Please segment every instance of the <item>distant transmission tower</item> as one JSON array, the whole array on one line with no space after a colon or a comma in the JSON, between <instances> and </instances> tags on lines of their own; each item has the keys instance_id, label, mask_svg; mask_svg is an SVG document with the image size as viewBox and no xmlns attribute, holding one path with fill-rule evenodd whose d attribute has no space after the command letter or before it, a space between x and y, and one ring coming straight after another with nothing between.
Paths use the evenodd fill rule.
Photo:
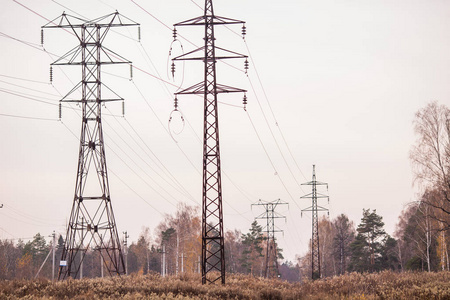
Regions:
<instances>
[{"instance_id":1,"label":"distant transmission tower","mask_svg":"<svg viewBox=\"0 0 450 300\"><path fill-rule=\"evenodd\" d=\"M102 271L104 265L110 275L120 275L125 273L125 267L111 202L103 136L101 109L105 102L124 100L109 89L101 80L101 66L107 64L132 63L105 47L103 43L107 34L111 28L116 27L139 25L116 12L90 21L71 16L64 13L41 28L56 28L69 29L79 41L79 45L50 65L80 65L82 72L81 81L60 101L81 103L82 121L77 175L75 193L59 270L59 279L71 278L79 278L83 260L88 249L97 250L102 259ZM68 96L81 88L81 99L72 100ZM90 168L95 168L95 173L90 178Z\"/></svg>"},{"instance_id":2,"label":"distant transmission tower","mask_svg":"<svg viewBox=\"0 0 450 300\"><path fill-rule=\"evenodd\" d=\"M176 39L176 26L204 26L205 33L204 46L175 58L172 61L193 60L199 60L204 62L204 80L188 88L175 93L175 110L177 106L177 95L186 94L198 94L204 96L204 120L203 143L203 189L202 212L202 283L213 283L219 280L224 284L225 280L224 240L223 225L221 170L219 142L218 111L217 95L221 93L246 92L245 90L216 83L216 62L221 59L242 58L247 58L247 56L221 48L215 46L215 40L214 29L216 25L244 24L245 22L214 15L212 0L205 0L204 15L199 17L175 24L174 33ZM199 52L204 54L199 57L191 56ZM224 55L216 55L216 50L220 50ZM245 34L245 24L242 32ZM244 105L247 99L244 95ZM174 62L171 69L174 70ZM249 64L246 59L246 66ZM219 271L219 275L214 273Z\"/></svg>"},{"instance_id":3,"label":"distant transmission tower","mask_svg":"<svg viewBox=\"0 0 450 300\"><path fill-rule=\"evenodd\" d=\"M254 219L266 219L266 227L265 225L267 241L266 249L265 270L264 277L269 278L276 278L279 274L277 257L278 257L276 241L275 236L275 232L283 232L275 228L275 219L280 218L287 218L278 214L275 210L278 205L286 205L289 203L283 202L282 203L280 199L269 202L267 202L260 200L256 204L252 204L252 206L263 206L266 211Z\"/></svg>"},{"instance_id":4,"label":"distant transmission tower","mask_svg":"<svg viewBox=\"0 0 450 300\"><path fill-rule=\"evenodd\" d=\"M302 210L302 213L306 211L312 211L312 227L311 250L311 275L313 280L321 278L320 257L319 239L318 216L319 211L329 211L325 208L317 205L317 200L320 198L325 198L329 200L329 196L324 195L317 192L317 185L326 185L328 190L328 184L316 181L315 166L313 164L313 174L311 182L303 183L302 185L312 185L312 193L303 196L300 198L312 199L312 206Z\"/></svg>"}]
</instances>

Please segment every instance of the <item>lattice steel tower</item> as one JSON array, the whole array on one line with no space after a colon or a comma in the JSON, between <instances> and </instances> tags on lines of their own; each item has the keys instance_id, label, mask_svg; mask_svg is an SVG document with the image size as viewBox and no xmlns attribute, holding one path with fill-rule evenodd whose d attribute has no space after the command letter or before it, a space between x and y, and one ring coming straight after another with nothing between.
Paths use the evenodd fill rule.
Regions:
<instances>
[{"instance_id":1,"label":"lattice steel tower","mask_svg":"<svg viewBox=\"0 0 450 300\"><path fill-rule=\"evenodd\" d=\"M176 39L176 26L203 26L205 31L204 46L175 58L172 61L191 60L199 60L204 62L204 81L175 93L175 104L177 108L177 95L186 94L196 94L204 96L204 120L203 143L203 172L202 227L202 283L213 283L219 280L224 284L225 280L224 240L223 225L222 198L220 151L219 146L218 107L217 97L219 93L246 92L245 90L216 83L216 62L221 59L242 58L247 58L247 56L221 48L215 46L215 40L214 29L216 25L245 24L245 22L214 15L212 0L205 0L204 15L175 24L174 35ZM198 52L203 53L201 57L191 57ZM216 55L217 49L226 54L222 55ZM245 26L243 26L243 34L245 34ZM219 275L213 273L219 271ZM244 105L246 100L244 95Z\"/></svg>"},{"instance_id":2,"label":"lattice steel tower","mask_svg":"<svg viewBox=\"0 0 450 300\"><path fill-rule=\"evenodd\" d=\"M101 66L107 64L132 63L105 47L103 43L109 30L114 27L131 26L139 25L116 12L90 21L64 14L47 24L41 28L63 28L73 34L79 40L79 45L57 60L51 65L80 65L82 73L81 81L60 101L81 103L82 121L78 165L75 193L64 246L59 273L59 279L64 279L68 277L79 278L83 260L88 249L98 251L101 258L102 264L110 275L120 275L125 273L125 267L111 202L102 125L102 106L105 102L123 100L120 96L111 91L101 80ZM70 97L76 90L81 90L81 99L74 99Z\"/></svg>"},{"instance_id":3,"label":"lattice steel tower","mask_svg":"<svg viewBox=\"0 0 450 300\"><path fill-rule=\"evenodd\" d=\"M328 188L328 184L322 182L316 181L315 166L313 164L313 170L312 181L301 184L304 185L312 185L312 193L303 196L300 198L312 199L312 205L307 208L302 210L302 213L306 211L312 211L312 227L311 250L311 277L313 280L321 278L320 256L319 239L318 216L319 211L329 211L325 208L317 205L317 200L320 198L325 198L329 200L329 196L321 194L317 192L317 186L324 185Z\"/></svg>"},{"instance_id":4,"label":"lattice steel tower","mask_svg":"<svg viewBox=\"0 0 450 300\"><path fill-rule=\"evenodd\" d=\"M282 230L276 229L275 223L275 219L282 218L286 219L286 217L279 214L274 211L278 205L287 205L289 203L283 202L279 199L269 202L267 202L260 200L256 204L252 204L252 206L263 206L266 211L254 219L266 219L266 225L265 227L266 231L266 249L265 266L265 270L264 277L269 278L274 278L278 277L279 273L278 266L278 259L277 246L275 236L275 232L283 232Z\"/></svg>"}]
</instances>

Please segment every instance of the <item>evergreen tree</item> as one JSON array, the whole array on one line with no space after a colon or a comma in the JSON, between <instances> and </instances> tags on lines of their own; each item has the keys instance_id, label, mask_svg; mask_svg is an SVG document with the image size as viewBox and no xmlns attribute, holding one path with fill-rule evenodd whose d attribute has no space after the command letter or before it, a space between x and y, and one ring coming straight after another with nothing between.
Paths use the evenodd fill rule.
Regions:
<instances>
[{"instance_id":1,"label":"evergreen tree","mask_svg":"<svg viewBox=\"0 0 450 300\"><path fill-rule=\"evenodd\" d=\"M388 269L396 271L401 269L400 267L400 263L398 259L396 251L397 247L397 240L396 240L392 237L388 235L387 234L383 243L382 268L384 269Z\"/></svg>"},{"instance_id":2,"label":"evergreen tree","mask_svg":"<svg viewBox=\"0 0 450 300\"><path fill-rule=\"evenodd\" d=\"M47 249L46 241L44 237L39 233L38 233L34 236L33 240L26 243L23 250L24 254L27 253L31 254L34 260L37 256L44 255Z\"/></svg>"},{"instance_id":3,"label":"evergreen tree","mask_svg":"<svg viewBox=\"0 0 450 300\"><path fill-rule=\"evenodd\" d=\"M353 271L377 271L382 269L383 244L381 242L386 238L386 233L383 228L384 224L382 217L376 214L376 210L369 211L371 209L363 209L363 216L357 230L358 233L354 242L351 243L352 255L349 269Z\"/></svg>"},{"instance_id":4,"label":"evergreen tree","mask_svg":"<svg viewBox=\"0 0 450 300\"><path fill-rule=\"evenodd\" d=\"M244 249L242 253L241 262L242 267L249 273L256 276L257 270L257 266L262 266L261 261L262 263L263 253L262 255L264 237L262 233L262 228L255 220L251 225L250 232L242 235L242 242ZM262 267L258 268L261 274ZM261 276L263 275L259 274Z\"/></svg>"},{"instance_id":5,"label":"evergreen tree","mask_svg":"<svg viewBox=\"0 0 450 300\"><path fill-rule=\"evenodd\" d=\"M362 234L357 234L353 242L350 244L351 256L350 262L348 267L349 271L363 272L368 270L370 265L370 256L368 252L368 246L367 242Z\"/></svg>"}]
</instances>

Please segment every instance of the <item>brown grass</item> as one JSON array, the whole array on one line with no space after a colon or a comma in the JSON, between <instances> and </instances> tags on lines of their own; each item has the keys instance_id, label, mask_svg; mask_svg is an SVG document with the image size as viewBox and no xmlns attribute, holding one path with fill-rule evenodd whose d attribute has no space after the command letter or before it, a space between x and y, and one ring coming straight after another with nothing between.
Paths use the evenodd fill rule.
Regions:
<instances>
[{"instance_id":1,"label":"brown grass","mask_svg":"<svg viewBox=\"0 0 450 300\"><path fill-rule=\"evenodd\" d=\"M395 273L386 271L378 274L362 274L354 273L337 277L294 284L277 280L269 280L242 275L227 275L227 285L201 285L199 275L191 275L175 276L163 278L157 275L136 276L74 280L52 283L47 280L26 280L0 281L0 299L409 299L450 299L450 272L428 273Z\"/></svg>"}]
</instances>

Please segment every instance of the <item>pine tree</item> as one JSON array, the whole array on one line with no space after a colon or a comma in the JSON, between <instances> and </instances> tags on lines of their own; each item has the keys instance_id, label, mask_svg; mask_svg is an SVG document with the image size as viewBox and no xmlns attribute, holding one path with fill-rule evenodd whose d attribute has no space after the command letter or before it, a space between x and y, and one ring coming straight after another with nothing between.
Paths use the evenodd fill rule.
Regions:
<instances>
[{"instance_id":1,"label":"pine tree","mask_svg":"<svg viewBox=\"0 0 450 300\"><path fill-rule=\"evenodd\" d=\"M263 257L262 250L263 252L263 245L264 237L262 233L262 227L258 224L256 220L251 224L251 228L249 233L242 235L242 242L244 249L242 253L241 262L243 268L249 273L253 275L257 273L256 267L261 264L261 260ZM262 269L260 266L260 274Z\"/></svg>"},{"instance_id":2,"label":"pine tree","mask_svg":"<svg viewBox=\"0 0 450 300\"><path fill-rule=\"evenodd\" d=\"M401 269L400 267L400 263L397 257L396 248L397 250L397 241L392 237L388 235L387 234L383 242L382 268L384 269L388 269L396 271Z\"/></svg>"},{"instance_id":3,"label":"pine tree","mask_svg":"<svg viewBox=\"0 0 450 300\"><path fill-rule=\"evenodd\" d=\"M357 230L358 233L354 242L351 243L352 255L349 269L355 271L377 271L382 269L383 244L380 242L386 237L386 233L383 228L384 224L381 216L376 214L376 210L369 211L371 209L363 209L363 216Z\"/></svg>"}]
</instances>

